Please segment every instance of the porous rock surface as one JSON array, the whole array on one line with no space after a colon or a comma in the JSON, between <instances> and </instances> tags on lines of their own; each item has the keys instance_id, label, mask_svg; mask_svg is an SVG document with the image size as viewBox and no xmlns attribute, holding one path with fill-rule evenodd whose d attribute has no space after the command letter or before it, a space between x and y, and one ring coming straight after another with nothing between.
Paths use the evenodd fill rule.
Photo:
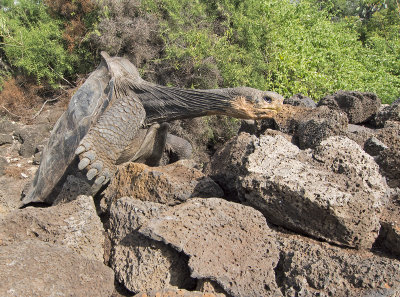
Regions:
<instances>
[{"instance_id":1,"label":"porous rock surface","mask_svg":"<svg viewBox=\"0 0 400 297\"><path fill-rule=\"evenodd\" d=\"M104 250L104 229L99 217L97 216L96 211L92 197L84 196L79 196L78 199L70 203L46 208L40 208L28 207L24 209L15 210L0 219L0 245L11 245L21 243L28 240L36 240L56 244L69 249L86 258L103 262Z\"/></svg>"},{"instance_id":2,"label":"porous rock surface","mask_svg":"<svg viewBox=\"0 0 400 297\"><path fill-rule=\"evenodd\" d=\"M399 98L390 105L383 108L379 110L379 111L376 115L372 121L372 122L375 126L379 128L384 127L386 122L389 121L395 121L400 122L400 98Z\"/></svg>"},{"instance_id":3,"label":"porous rock surface","mask_svg":"<svg viewBox=\"0 0 400 297\"><path fill-rule=\"evenodd\" d=\"M206 293L195 291L190 291L179 289L166 289L168 290L164 290L145 292L136 294L134 297L221 297L223 296L212 294L214 293Z\"/></svg>"},{"instance_id":4,"label":"porous rock surface","mask_svg":"<svg viewBox=\"0 0 400 297\"><path fill-rule=\"evenodd\" d=\"M113 200L121 197L128 196L136 199L150 201L170 205L181 203L192 197L222 197L223 193L220 187L210 178L206 176L199 170L194 167L190 160L183 160L165 166L155 167L150 167L144 164L130 163L119 169L118 173L113 179L104 194L104 205L109 206Z\"/></svg>"},{"instance_id":5,"label":"porous rock surface","mask_svg":"<svg viewBox=\"0 0 400 297\"><path fill-rule=\"evenodd\" d=\"M260 121L255 121L252 125L245 121L241 127L240 132L245 132L259 136L264 134L269 129L275 130L286 134L292 136L292 142L299 145L300 149L312 148L316 146L323 140L331 136L340 135L346 135L348 128L348 120L346 115L343 111L323 106L313 109L296 106L285 105L275 117L270 119L264 119Z\"/></svg>"},{"instance_id":6,"label":"porous rock surface","mask_svg":"<svg viewBox=\"0 0 400 297\"><path fill-rule=\"evenodd\" d=\"M115 272L117 280L121 283L128 289L133 292L139 293L140 291L182 288L193 286L193 281L190 277L190 273L187 264L187 258L181 255L174 249L159 242L149 239L136 231L151 218L155 216L161 211L167 208L165 205L151 202L145 202L128 197L123 197L112 204L110 211L110 226L109 233L113 247L111 251L110 264Z\"/></svg>"},{"instance_id":7,"label":"porous rock surface","mask_svg":"<svg viewBox=\"0 0 400 297\"><path fill-rule=\"evenodd\" d=\"M310 98L301 94L297 94L293 96L284 100L283 103L285 104L289 104L295 106L301 106L309 108L316 108L317 104Z\"/></svg>"},{"instance_id":8,"label":"porous rock surface","mask_svg":"<svg viewBox=\"0 0 400 297\"><path fill-rule=\"evenodd\" d=\"M379 110L381 103L379 98L373 93L360 92L348 91L339 91L323 98L318 102L318 106L327 106L332 109L336 109L344 111L346 113L350 123L357 124L365 122L371 119Z\"/></svg>"},{"instance_id":9,"label":"porous rock surface","mask_svg":"<svg viewBox=\"0 0 400 297\"><path fill-rule=\"evenodd\" d=\"M43 297L52 296L99 296L110 297L114 289L114 275L111 269L101 262L86 258L72 251L68 248L56 244L48 243L37 240L25 240L27 241L13 243L5 246L0 246L0 292L0 296L39 296Z\"/></svg>"},{"instance_id":10,"label":"porous rock surface","mask_svg":"<svg viewBox=\"0 0 400 297\"><path fill-rule=\"evenodd\" d=\"M400 292L400 261L378 256L368 252L357 253L350 249L342 249L297 235L292 235L281 233L277 233L278 248L280 252L280 260L276 269L277 281L284 296L346 296L350 297L367 296L386 296L396 297Z\"/></svg>"},{"instance_id":11,"label":"porous rock surface","mask_svg":"<svg viewBox=\"0 0 400 297\"><path fill-rule=\"evenodd\" d=\"M325 106L322 106L315 109L304 117L299 120L298 127L295 134L297 138L300 149L313 148L329 137L339 135L344 135L348 127L348 120L345 114L339 110L332 110Z\"/></svg>"},{"instance_id":12,"label":"porous rock surface","mask_svg":"<svg viewBox=\"0 0 400 297\"><path fill-rule=\"evenodd\" d=\"M215 281L231 296L280 296L280 292L276 285L273 268L277 265L278 255L275 243L275 233L269 229L263 216L257 211L252 208L217 198L210 198L206 199L196 198L176 206L171 207L154 218L141 228L139 232L155 240L161 241L172 246L177 250L182 252L189 256L189 265L192 277L200 279L211 279Z\"/></svg>"},{"instance_id":13,"label":"porous rock surface","mask_svg":"<svg viewBox=\"0 0 400 297\"><path fill-rule=\"evenodd\" d=\"M228 157L224 159L226 165L217 160L212 160L224 168L236 167L236 175L227 175L226 179L230 179L231 191L236 191L240 199L262 211L269 222L338 244L356 247L371 247L379 232L379 214L387 188L383 178L379 173L379 168L372 158L367 154L354 142L344 137L332 137L322 143L314 150L303 151L279 135L274 137L265 134L259 138L243 133L221 150ZM233 162L229 159L230 154L234 155ZM351 179L355 183L348 183Z\"/></svg>"}]
</instances>

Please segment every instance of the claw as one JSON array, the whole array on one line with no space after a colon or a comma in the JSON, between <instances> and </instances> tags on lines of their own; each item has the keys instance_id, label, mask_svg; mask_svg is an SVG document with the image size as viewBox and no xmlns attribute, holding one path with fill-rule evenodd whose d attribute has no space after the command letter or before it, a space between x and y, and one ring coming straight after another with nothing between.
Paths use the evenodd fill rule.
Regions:
<instances>
[{"instance_id":1,"label":"claw","mask_svg":"<svg viewBox=\"0 0 400 297\"><path fill-rule=\"evenodd\" d=\"M98 171L97 169L93 168L92 168L87 172L87 176L88 180L91 180L97 175Z\"/></svg>"},{"instance_id":2,"label":"claw","mask_svg":"<svg viewBox=\"0 0 400 297\"><path fill-rule=\"evenodd\" d=\"M82 158L79 164L78 163L78 168L79 170L83 170L85 168L90 164L90 160L87 158Z\"/></svg>"},{"instance_id":3,"label":"claw","mask_svg":"<svg viewBox=\"0 0 400 297\"><path fill-rule=\"evenodd\" d=\"M103 183L105 180L106 179L105 176L101 176L99 177L95 180L95 184L99 185L103 184Z\"/></svg>"},{"instance_id":4,"label":"claw","mask_svg":"<svg viewBox=\"0 0 400 297\"><path fill-rule=\"evenodd\" d=\"M91 168L94 168L98 170L98 172L102 172L101 171L103 167L103 163L100 161L99 160L95 161L92 165L91 163Z\"/></svg>"},{"instance_id":5,"label":"claw","mask_svg":"<svg viewBox=\"0 0 400 297\"><path fill-rule=\"evenodd\" d=\"M82 145L78 146L78 147L75 152L76 155L78 155L85 151L87 149L83 146Z\"/></svg>"},{"instance_id":6,"label":"claw","mask_svg":"<svg viewBox=\"0 0 400 297\"><path fill-rule=\"evenodd\" d=\"M82 156L87 158L91 161L93 161L95 159L96 155L96 153L92 150L86 152L83 154L84 155Z\"/></svg>"}]
</instances>

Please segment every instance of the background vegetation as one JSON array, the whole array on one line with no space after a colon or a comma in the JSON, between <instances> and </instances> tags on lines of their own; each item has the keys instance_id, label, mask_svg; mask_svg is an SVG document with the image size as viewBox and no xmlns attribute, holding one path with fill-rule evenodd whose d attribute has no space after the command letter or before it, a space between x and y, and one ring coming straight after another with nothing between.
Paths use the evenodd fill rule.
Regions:
<instances>
[{"instance_id":1,"label":"background vegetation","mask_svg":"<svg viewBox=\"0 0 400 297\"><path fill-rule=\"evenodd\" d=\"M276 91L287 97L297 93L307 95L316 100L340 89L376 92L384 103L389 103L400 97L400 0L291 0L132 0L0 0L0 75L3 82L18 76L34 79L35 83L53 89L68 84L74 84L78 77L86 74L95 68L101 50L106 50L112 55L124 55L130 58L140 69L145 78L159 83L186 87L207 88L246 85L260 89Z\"/></svg>"}]
</instances>

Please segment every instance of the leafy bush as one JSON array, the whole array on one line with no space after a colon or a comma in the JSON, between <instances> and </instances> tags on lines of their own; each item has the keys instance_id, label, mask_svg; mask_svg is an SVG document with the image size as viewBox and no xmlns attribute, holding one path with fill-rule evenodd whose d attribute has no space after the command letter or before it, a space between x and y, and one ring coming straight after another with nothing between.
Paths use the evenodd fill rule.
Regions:
<instances>
[{"instance_id":1,"label":"leafy bush","mask_svg":"<svg viewBox=\"0 0 400 297\"><path fill-rule=\"evenodd\" d=\"M332 22L332 16L325 10L317 10L311 1L264 1L252 0L240 2L233 0L207 1L148 0L143 3L149 11L159 16L165 45L164 59L170 61L178 71L183 68L186 60L191 59L195 67L199 65L206 59L213 59L223 79L222 86L248 85L256 88L273 90L287 96L300 92L316 99L340 89L368 91L376 92L385 102L393 101L400 93L400 79L394 68L398 60L398 53L389 57L376 46L364 46L359 39L359 34L356 27L350 26L348 22Z\"/></svg>"},{"instance_id":2,"label":"leafy bush","mask_svg":"<svg viewBox=\"0 0 400 297\"><path fill-rule=\"evenodd\" d=\"M5 9L0 11L0 34L2 41L2 48L9 63L13 66L19 68L27 74L36 78L38 82L45 80L52 84L54 84L61 79L64 75L72 72L71 60L63 46L62 37L62 31L60 27L60 22L50 17L43 3L31 0L22 0L12 4Z\"/></svg>"}]
</instances>

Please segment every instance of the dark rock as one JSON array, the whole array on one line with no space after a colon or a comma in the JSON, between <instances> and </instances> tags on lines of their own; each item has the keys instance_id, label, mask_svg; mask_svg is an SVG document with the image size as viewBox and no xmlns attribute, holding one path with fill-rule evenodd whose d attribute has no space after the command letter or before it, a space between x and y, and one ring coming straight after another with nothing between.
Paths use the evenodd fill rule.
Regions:
<instances>
[{"instance_id":1,"label":"dark rock","mask_svg":"<svg viewBox=\"0 0 400 297\"><path fill-rule=\"evenodd\" d=\"M364 146L364 150L369 154L372 156L376 156L377 155L384 150L388 148L387 146L376 138L375 137L371 137L365 142Z\"/></svg>"},{"instance_id":2,"label":"dark rock","mask_svg":"<svg viewBox=\"0 0 400 297\"><path fill-rule=\"evenodd\" d=\"M384 127L386 122L389 121L395 121L400 122L400 98L399 98L390 105L383 108L376 114L375 118L371 121L376 127L381 128L379 127Z\"/></svg>"},{"instance_id":3,"label":"dark rock","mask_svg":"<svg viewBox=\"0 0 400 297\"><path fill-rule=\"evenodd\" d=\"M344 111L346 113L350 123L355 124L366 122L372 118L379 110L381 103L379 98L375 94L371 93L367 93L347 91L339 91L331 95L329 95L323 98L318 102L318 106L327 106L331 109L335 109Z\"/></svg>"},{"instance_id":4,"label":"dark rock","mask_svg":"<svg viewBox=\"0 0 400 297\"><path fill-rule=\"evenodd\" d=\"M376 162L379 164L382 174L386 177L388 185L393 188L400 187L400 151L396 149L386 149L379 153L379 154L376 158Z\"/></svg>"},{"instance_id":5,"label":"dark rock","mask_svg":"<svg viewBox=\"0 0 400 297\"><path fill-rule=\"evenodd\" d=\"M295 106L301 106L309 108L316 108L317 104L310 98L301 94L296 94L289 98L284 100L283 104L289 104Z\"/></svg>"},{"instance_id":6,"label":"dark rock","mask_svg":"<svg viewBox=\"0 0 400 297\"><path fill-rule=\"evenodd\" d=\"M97 296L110 297L114 289L114 275L111 269L98 261L88 259L62 246L43 242L36 240L29 240L5 246L0 246L0 292L1 296Z\"/></svg>"},{"instance_id":7,"label":"dark rock","mask_svg":"<svg viewBox=\"0 0 400 297\"><path fill-rule=\"evenodd\" d=\"M323 140L331 136L340 135L346 135L348 128L348 120L346 114L339 110L332 110L325 106L320 107L313 109L296 106L285 105L282 109L274 118L266 119L259 121L250 122L250 121L243 122L239 131L258 136L265 134L268 129L278 131L292 136L291 142L298 145L302 149L315 147Z\"/></svg>"},{"instance_id":8,"label":"dark rock","mask_svg":"<svg viewBox=\"0 0 400 297\"><path fill-rule=\"evenodd\" d=\"M312 148L316 147L320 142L327 138L331 136L340 135L344 135L348 128L348 121L346 115L342 112L335 110L331 110L324 106L315 109L305 117L300 120L295 135L297 136L300 149Z\"/></svg>"}]
</instances>

